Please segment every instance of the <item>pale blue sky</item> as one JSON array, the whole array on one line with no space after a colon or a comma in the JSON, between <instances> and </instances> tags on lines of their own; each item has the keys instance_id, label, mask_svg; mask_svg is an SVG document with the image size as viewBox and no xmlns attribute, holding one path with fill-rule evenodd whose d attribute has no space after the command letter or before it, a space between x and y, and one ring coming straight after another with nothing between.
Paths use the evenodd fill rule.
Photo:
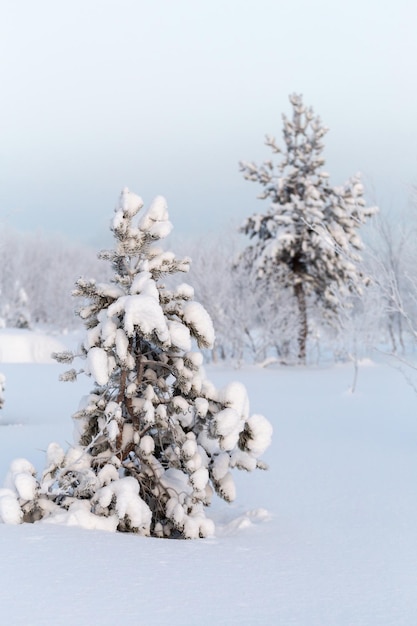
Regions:
<instances>
[{"instance_id":1,"label":"pale blue sky","mask_svg":"<svg viewBox=\"0 0 417 626\"><path fill-rule=\"evenodd\" d=\"M290 113L288 93L299 92L330 129L326 139L326 167L335 185L361 170L371 198L384 208L401 209L407 204L410 186L417 183L417 3L413 0L352 0L342 3L332 0L300 0L294 2L270 0L76 0L66 3L54 0L3 0L0 6L0 82L1 86L0 193L0 220L19 229L59 231L74 239L98 243L107 237L109 219L121 188L127 186L149 202L156 194L165 194L177 235L220 231L262 208L257 185L244 181L238 170L238 160L263 161L271 155L263 143L266 133L281 137L281 112Z\"/></svg>"}]
</instances>

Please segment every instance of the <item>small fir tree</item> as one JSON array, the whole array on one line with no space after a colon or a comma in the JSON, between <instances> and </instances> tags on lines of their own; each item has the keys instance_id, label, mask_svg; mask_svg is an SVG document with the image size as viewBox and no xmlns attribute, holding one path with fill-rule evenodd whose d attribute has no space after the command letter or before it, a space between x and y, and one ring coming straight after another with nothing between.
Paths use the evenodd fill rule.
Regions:
<instances>
[{"instance_id":1,"label":"small fir tree","mask_svg":"<svg viewBox=\"0 0 417 626\"><path fill-rule=\"evenodd\" d=\"M322 170L325 161L322 156L324 146L322 141L327 129L311 108L306 108L300 95L293 94L289 97L293 108L292 121L283 115L285 148L281 162L276 165L270 160L259 166L253 163L241 162L240 167L246 179L260 183L264 189L259 198L270 200L269 209L263 214L257 214L247 219L241 228L254 242L245 249L240 258L241 262L272 288L289 290L293 294L299 317L298 356L300 361L305 363L308 332L308 305L318 305L327 319L334 319L337 314L340 300L350 292L359 292L365 278L357 267L360 260L358 252L363 246L357 230L369 217L377 212L377 207L367 207L363 196L364 189L359 176L352 177L341 187L330 187L328 173ZM275 154L282 153L274 138L267 137L266 143Z\"/></svg>"},{"instance_id":2,"label":"small fir tree","mask_svg":"<svg viewBox=\"0 0 417 626\"><path fill-rule=\"evenodd\" d=\"M165 200L158 196L143 215L137 216L143 205L139 197L125 189L115 213L111 228L116 241L115 248L99 255L113 265L112 283L105 284L83 279L77 281L74 295L83 300L78 312L87 329L78 355L85 363L81 370L70 370L63 377L73 381L81 371L92 377L95 382L94 388L74 416L77 432L74 446L66 453L56 444L50 444L47 453L47 467L39 481L33 467L26 460L16 460L11 468L0 514L11 522L32 521L49 516L64 521L113 530L136 532L143 535L192 538L212 534L214 525L205 516L205 508L210 502L214 491L228 502L236 497L231 468L250 470L266 467L259 458L270 443L272 427L262 415L250 415L246 389L236 382L219 391L204 377L202 353L191 348L194 341L201 348L210 348L214 340L213 326L205 309L193 299L193 289L184 283L169 289L161 282L164 276L189 271L189 260L178 258L156 245L171 232ZM73 353L61 353L56 358L62 362L73 362Z\"/></svg>"},{"instance_id":3,"label":"small fir tree","mask_svg":"<svg viewBox=\"0 0 417 626\"><path fill-rule=\"evenodd\" d=\"M7 301L2 305L0 315L0 321L1 327L6 327L22 329L31 329L31 318L28 303L28 296L26 290L21 285L19 280L16 280L13 286L13 294L9 301Z\"/></svg>"},{"instance_id":4,"label":"small fir tree","mask_svg":"<svg viewBox=\"0 0 417 626\"><path fill-rule=\"evenodd\" d=\"M24 288L20 285L19 281L16 281L15 286L15 295L12 307L13 312L12 316L7 325L11 327L22 329L30 329L31 326L30 315L28 304L28 296Z\"/></svg>"}]
</instances>

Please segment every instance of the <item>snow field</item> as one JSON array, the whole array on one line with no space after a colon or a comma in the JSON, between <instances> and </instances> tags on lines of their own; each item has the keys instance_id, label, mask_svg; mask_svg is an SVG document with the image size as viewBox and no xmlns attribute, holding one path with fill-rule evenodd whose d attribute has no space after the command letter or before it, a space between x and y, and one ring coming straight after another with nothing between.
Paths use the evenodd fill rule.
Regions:
<instances>
[{"instance_id":1,"label":"snow field","mask_svg":"<svg viewBox=\"0 0 417 626\"><path fill-rule=\"evenodd\" d=\"M231 506L216 498L208 513L217 525L214 538L192 541L162 540L40 523L15 526L0 525L2 564L0 576L0 604L4 622L18 626L114 624L116 617L137 624L277 624L357 626L413 626L417 621L417 508L415 490L417 471L417 397L398 371L381 364L359 369L357 394L347 393L353 376L352 367L258 369L251 366L238 371L221 367L207 367L208 378L219 387L237 379L247 387L252 409L265 415L274 425L273 443L263 456L271 468L266 472L234 472L238 498ZM88 379L74 384L58 382L59 365L2 364L0 370L7 376L6 403L0 415L0 472L4 479L13 458L24 457L42 470L47 444L54 440L65 448L72 439L71 413L76 410L81 396L89 390Z\"/></svg>"}]
</instances>

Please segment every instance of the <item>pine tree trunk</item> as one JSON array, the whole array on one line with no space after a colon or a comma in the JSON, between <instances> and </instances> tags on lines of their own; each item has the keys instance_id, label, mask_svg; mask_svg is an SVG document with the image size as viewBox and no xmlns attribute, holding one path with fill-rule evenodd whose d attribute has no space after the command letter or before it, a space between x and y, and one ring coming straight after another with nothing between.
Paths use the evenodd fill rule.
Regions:
<instances>
[{"instance_id":1,"label":"pine tree trunk","mask_svg":"<svg viewBox=\"0 0 417 626\"><path fill-rule=\"evenodd\" d=\"M303 285L301 282L294 285L294 292L297 302L299 313L299 321L298 344L299 348L298 357L299 362L305 364L306 360L306 346L308 331L307 308L305 293Z\"/></svg>"}]
</instances>

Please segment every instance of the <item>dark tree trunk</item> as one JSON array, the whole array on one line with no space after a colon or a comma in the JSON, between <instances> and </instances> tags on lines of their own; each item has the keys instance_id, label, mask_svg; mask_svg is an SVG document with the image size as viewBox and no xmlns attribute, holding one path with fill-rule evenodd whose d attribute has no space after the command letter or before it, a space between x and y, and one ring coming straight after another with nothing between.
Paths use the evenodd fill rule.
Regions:
<instances>
[{"instance_id":1,"label":"dark tree trunk","mask_svg":"<svg viewBox=\"0 0 417 626\"><path fill-rule=\"evenodd\" d=\"M299 346L298 358L299 362L305 364L306 360L306 346L308 331L307 308L305 293L303 285L301 282L294 285L294 292L297 302L299 314L298 348Z\"/></svg>"}]
</instances>

